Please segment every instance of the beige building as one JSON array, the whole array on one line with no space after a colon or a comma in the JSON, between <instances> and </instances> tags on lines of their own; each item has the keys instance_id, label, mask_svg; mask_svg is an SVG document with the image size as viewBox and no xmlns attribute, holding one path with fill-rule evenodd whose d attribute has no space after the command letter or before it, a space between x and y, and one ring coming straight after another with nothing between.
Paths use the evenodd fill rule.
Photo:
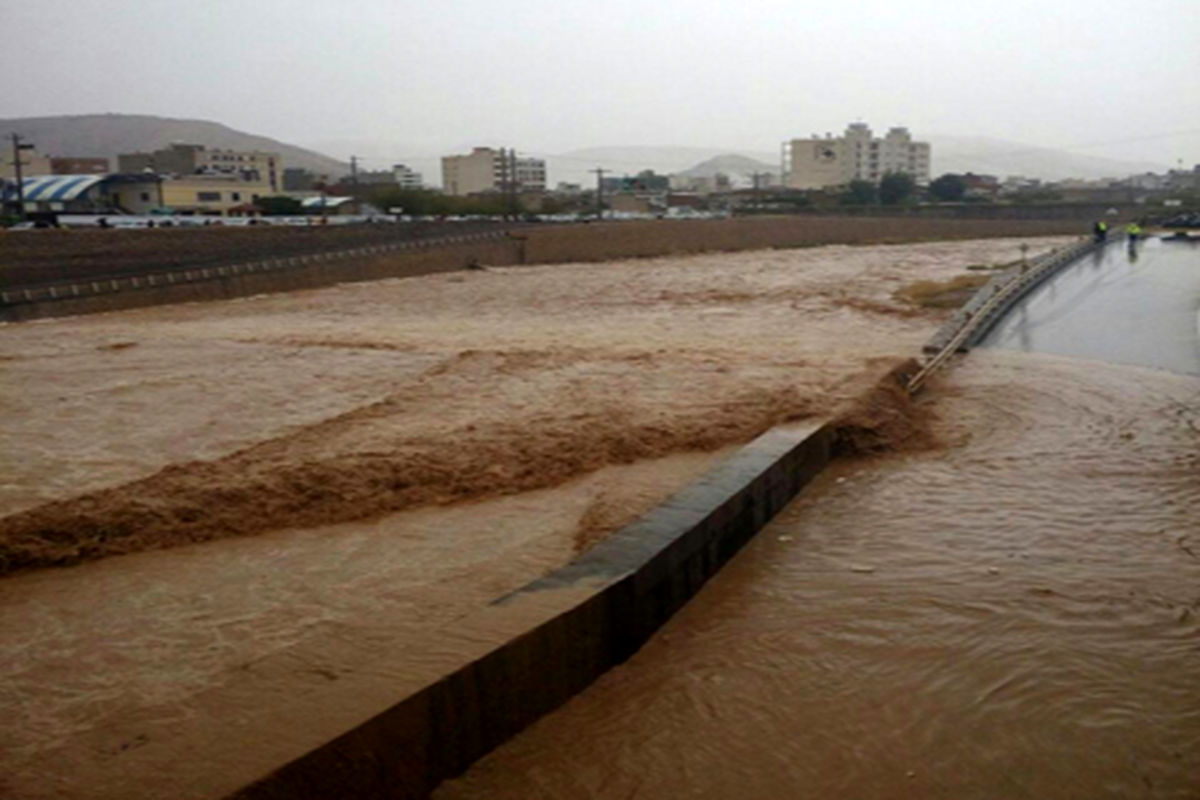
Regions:
<instances>
[{"instance_id":1,"label":"beige building","mask_svg":"<svg viewBox=\"0 0 1200 800\"><path fill-rule=\"evenodd\" d=\"M844 185L856 179L877 182L888 172L908 173L919 185L928 184L930 177L930 144L914 141L906 128L893 126L883 138L873 137L870 128L864 123L851 123L841 138L826 134L824 138L814 135L810 138L793 140L784 144L785 186L797 189L819 189Z\"/></svg>"},{"instance_id":2,"label":"beige building","mask_svg":"<svg viewBox=\"0 0 1200 800\"><path fill-rule=\"evenodd\" d=\"M50 157L40 155L32 150L21 150L21 170L22 176L36 176L53 174ZM16 177L16 170L12 158L12 150L11 146L4 150L0 150L0 178L12 180Z\"/></svg>"},{"instance_id":3,"label":"beige building","mask_svg":"<svg viewBox=\"0 0 1200 800\"><path fill-rule=\"evenodd\" d=\"M275 194L274 188L265 181L248 181L237 177L221 175L191 175L164 179L161 184L161 205L177 213L187 215L206 215L227 216L232 208L254 202L260 198Z\"/></svg>"},{"instance_id":4,"label":"beige building","mask_svg":"<svg viewBox=\"0 0 1200 800\"><path fill-rule=\"evenodd\" d=\"M194 144L173 143L168 147L148 153L131 153L118 155L118 172L125 173L151 172L179 177L203 175L228 177L255 183L266 183L270 188L268 193L279 193L283 172L282 159L278 153L259 151L241 151L213 149Z\"/></svg>"},{"instance_id":5,"label":"beige building","mask_svg":"<svg viewBox=\"0 0 1200 800\"><path fill-rule=\"evenodd\" d=\"M487 147L476 147L467 155L442 157L443 192L450 195L459 196L504 190L510 172L514 172L518 190L523 193L544 192L546 184L546 168L544 160L531 158L514 158L512 151Z\"/></svg>"}]
</instances>

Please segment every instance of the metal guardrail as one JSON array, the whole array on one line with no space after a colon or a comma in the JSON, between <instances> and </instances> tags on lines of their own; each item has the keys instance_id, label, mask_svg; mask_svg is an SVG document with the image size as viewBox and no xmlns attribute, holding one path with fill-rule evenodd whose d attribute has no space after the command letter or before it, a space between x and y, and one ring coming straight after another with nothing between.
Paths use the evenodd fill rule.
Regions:
<instances>
[{"instance_id":1,"label":"metal guardrail","mask_svg":"<svg viewBox=\"0 0 1200 800\"><path fill-rule=\"evenodd\" d=\"M906 388L909 394L917 392L932 373L941 367L977 333L993 323L997 312L1055 271L1097 248L1103 247L1106 243L1088 240L1054 251L1015 272L1011 279L997 284L991 284L982 290L990 293L981 305L972 311L964 313L958 329L940 349L907 381Z\"/></svg>"},{"instance_id":2,"label":"metal guardrail","mask_svg":"<svg viewBox=\"0 0 1200 800\"><path fill-rule=\"evenodd\" d=\"M408 250L418 250L441 246L504 238L509 235L504 230L368 246L345 250L270 259L224 266L187 268L141 275L117 276L94 280L77 280L55 284L14 288L0 291L0 306L12 306L36 302L57 301L174 285L203 282L245 275L294 269L317 263Z\"/></svg>"}]
</instances>

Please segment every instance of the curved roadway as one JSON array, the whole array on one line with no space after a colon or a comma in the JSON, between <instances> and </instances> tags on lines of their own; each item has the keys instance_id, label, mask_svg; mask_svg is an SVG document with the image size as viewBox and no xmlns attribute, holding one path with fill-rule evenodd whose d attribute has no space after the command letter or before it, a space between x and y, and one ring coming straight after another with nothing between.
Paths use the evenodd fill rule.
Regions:
<instances>
[{"instance_id":1,"label":"curved roadway","mask_svg":"<svg viewBox=\"0 0 1200 800\"><path fill-rule=\"evenodd\" d=\"M1165 369L1175 372L1200 375L1200 243L1174 242L1150 238L1134 248L1115 242L1067 267L1037 287L995 325L980 346L1042 352Z\"/></svg>"}]
</instances>

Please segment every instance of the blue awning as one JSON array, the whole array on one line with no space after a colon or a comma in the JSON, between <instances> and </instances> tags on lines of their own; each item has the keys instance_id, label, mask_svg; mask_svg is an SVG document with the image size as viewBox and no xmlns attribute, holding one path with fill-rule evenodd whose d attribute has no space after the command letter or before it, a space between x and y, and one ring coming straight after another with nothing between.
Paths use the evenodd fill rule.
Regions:
<instances>
[{"instance_id":1,"label":"blue awning","mask_svg":"<svg viewBox=\"0 0 1200 800\"><path fill-rule=\"evenodd\" d=\"M76 199L107 177L99 175L50 175L23 178L22 185L25 202L64 202ZM17 194L15 182L10 182L5 189L5 199L16 200Z\"/></svg>"}]
</instances>

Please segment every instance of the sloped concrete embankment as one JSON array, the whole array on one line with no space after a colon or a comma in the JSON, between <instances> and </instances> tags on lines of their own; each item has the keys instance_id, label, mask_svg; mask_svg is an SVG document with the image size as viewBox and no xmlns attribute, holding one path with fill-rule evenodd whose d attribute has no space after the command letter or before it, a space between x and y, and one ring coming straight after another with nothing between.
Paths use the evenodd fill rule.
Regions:
<instances>
[{"instance_id":1,"label":"sloped concrete embankment","mask_svg":"<svg viewBox=\"0 0 1200 800\"><path fill-rule=\"evenodd\" d=\"M318 287L343 282L367 281L463 269L474 264L501 265L607 261L622 258L836 244L903 243L919 241L1053 235L1079 232L1079 223L1068 220L984 220L802 216L681 221L672 220L566 225L529 226L510 232L471 233L439 240L371 245L347 251L290 255L247 263L206 264L152 273L125 272L94 279L71 278L34 285L6 285L0 295L0 320L13 321L91 313L171 303L203 301ZM78 256L68 236L61 240L64 260ZM190 230L173 234L183 242ZM125 232L133 238L146 232Z\"/></svg>"},{"instance_id":2,"label":"sloped concrete embankment","mask_svg":"<svg viewBox=\"0 0 1200 800\"><path fill-rule=\"evenodd\" d=\"M167 304L217 300L329 286L337 283L364 281L456 271L478 263L503 265L516 263L517 253L511 240L497 234L474 234L452 241L407 243L397 246L368 247L346 253L304 255L224 266L202 267L138 275L127 275L95 280L73 280L61 284L9 289L0 296L0 320L17 321L94 313Z\"/></svg>"}]
</instances>

